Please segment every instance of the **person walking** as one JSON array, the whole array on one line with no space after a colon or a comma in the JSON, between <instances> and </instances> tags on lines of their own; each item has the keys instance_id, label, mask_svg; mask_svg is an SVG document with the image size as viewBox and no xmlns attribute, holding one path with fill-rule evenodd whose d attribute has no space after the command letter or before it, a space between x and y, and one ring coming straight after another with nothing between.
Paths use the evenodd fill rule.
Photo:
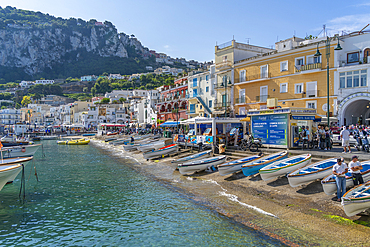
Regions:
<instances>
[{"instance_id":1,"label":"person walking","mask_svg":"<svg viewBox=\"0 0 370 247\"><path fill-rule=\"evenodd\" d=\"M301 129L302 129L301 133L301 137L303 142L302 143L302 148L303 150L306 144L307 144L307 149L309 145L309 143L308 142L310 134L309 129L308 131L308 127L306 130L305 126L302 126Z\"/></svg>"},{"instance_id":2,"label":"person walking","mask_svg":"<svg viewBox=\"0 0 370 247\"><path fill-rule=\"evenodd\" d=\"M335 175L335 179L337 188L337 201L340 202L343 195L345 194L346 190L346 180L345 175L348 171L348 169L347 165L343 162L341 157L339 157L337 158L337 162L333 167L333 174Z\"/></svg>"},{"instance_id":3,"label":"person walking","mask_svg":"<svg viewBox=\"0 0 370 247\"><path fill-rule=\"evenodd\" d=\"M363 179L361 172L361 171L363 168L361 164L358 160L358 156L354 155L353 157L352 155L352 160L349 164L349 168L352 175L354 186L365 183L364 182Z\"/></svg>"},{"instance_id":4,"label":"person walking","mask_svg":"<svg viewBox=\"0 0 370 247\"><path fill-rule=\"evenodd\" d=\"M349 139L350 133L346 128L346 126L343 126L342 131L340 133L340 137L342 141L343 153L346 153L347 151L347 146L348 148L348 152L351 153L351 147L350 149Z\"/></svg>"},{"instance_id":5,"label":"person walking","mask_svg":"<svg viewBox=\"0 0 370 247\"><path fill-rule=\"evenodd\" d=\"M317 132L319 143L319 149L324 149L325 141L325 131L323 126L318 126L318 130Z\"/></svg>"},{"instance_id":6,"label":"person walking","mask_svg":"<svg viewBox=\"0 0 370 247\"><path fill-rule=\"evenodd\" d=\"M330 150L331 148L331 142L330 144L331 136L331 132L329 127L327 125L325 128L325 146L326 146L324 150Z\"/></svg>"}]
</instances>

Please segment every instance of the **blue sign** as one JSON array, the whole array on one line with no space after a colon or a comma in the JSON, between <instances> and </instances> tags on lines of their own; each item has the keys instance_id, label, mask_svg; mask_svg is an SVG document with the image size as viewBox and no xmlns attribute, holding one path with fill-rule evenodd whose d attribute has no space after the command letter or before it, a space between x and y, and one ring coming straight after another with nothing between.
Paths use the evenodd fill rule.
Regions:
<instances>
[{"instance_id":1,"label":"blue sign","mask_svg":"<svg viewBox=\"0 0 370 247\"><path fill-rule=\"evenodd\" d=\"M252 133L255 138L260 138L263 144L280 145L287 146L287 134L288 118L287 114L272 114L270 115L251 116Z\"/></svg>"},{"instance_id":2,"label":"blue sign","mask_svg":"<svg viewBox=\"0 0 370 247\"><path fill-rule=\"evenodd\" d=\"M292 116L292 119L299 120L315 120L315 116Z\"/></svg>"}]
</instances>

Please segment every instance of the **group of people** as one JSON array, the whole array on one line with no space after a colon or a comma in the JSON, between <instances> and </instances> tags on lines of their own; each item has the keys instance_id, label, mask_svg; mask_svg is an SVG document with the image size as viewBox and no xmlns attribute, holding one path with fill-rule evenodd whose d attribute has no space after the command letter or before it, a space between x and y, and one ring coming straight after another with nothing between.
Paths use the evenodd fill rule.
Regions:
<instances>
[{"instance_id":1,"label":"group of people","mask_svg":"<svg viewBox=\"0 0 370 247\"><path fill-rule=\"evenodd\" d=\"M352 177L354 186L365 183L364 182L361 173L362 166L360 162L358 160L358 156L354 155L352 159L348 165L345 163L342 157L338 157L337 159L337 163L333 166L333 174L335 175L335 179L337 188L337 201L341 201L341 199L346 192L346 173L350 172Z\"/></svg>"},{"instance_id":2,"label":"group of people","mask_svg":"<svg viewBox=\"0 0 370 247\"><path fill-rule=\"evenodd\" d=\"M361 146L363 141L363 138L366 138L367 136L368 135L366 129L365 131L365 127L360 125L361 126L350 126L350 128L349 129L353 131L353 135L355 139L356 139L359 146ZM346 153L348 148L348 152L351 153L351 150L349 142L350 134L351 134L347 127L345 126L343 126L341 132L340 131L340 136L342 141L343 153Z\"/></svg>"},{"instance_id":3,"label":"group of people","mask_svg":"<svg viewBox=\"0 0 370 247\"><path fill-rule=\"evenodd\" d=\"M332 132L329 127L319 126L318 126L317 130L313 135L313 139L317 137L318 147L319 149L330 150L331 150L332 146L331 137L332 139ZM311 134L308 126L303 126L301 127L300 138L302 139L303 143L303 148L307 143L307 147L310 140Z\"/></svg>"}]
</instances>

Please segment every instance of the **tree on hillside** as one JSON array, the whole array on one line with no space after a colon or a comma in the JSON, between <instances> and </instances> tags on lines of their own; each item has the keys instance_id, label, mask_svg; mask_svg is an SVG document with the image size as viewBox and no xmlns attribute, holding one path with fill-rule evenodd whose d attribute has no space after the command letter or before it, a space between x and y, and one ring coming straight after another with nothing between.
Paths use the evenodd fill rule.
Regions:
<instances>
[{"instance_id":1,"label":"tree on hillside","mask_svg":"<svg viewBox=\"0 0 370 247\"><path fill-rule=\"evenodd\" d=\"M104 98L99 102L103 104L108 104L110 101L110 99L108 98Z\"/></svg>"},{"instance_id":2,"label":"tree on hillside","mask_svg":"<svg viewBox=\"0 0 370 247\"><path fill-rule=\"evenodd\" d=\"M122 103L124 103L126 100L126 98L122 98L122 97L118 100Z\"/></svg>"},{"instance_id":3,"label":"tree on hillside","mask_svg":"<svg viewBox=\"0 0 370 247\"><path fill-rule=\"evenodd\" d=\"M31 101L30 96L24 96L21 102L22 106L26 106L31 103Z\"/></svg>"}]
</instances>

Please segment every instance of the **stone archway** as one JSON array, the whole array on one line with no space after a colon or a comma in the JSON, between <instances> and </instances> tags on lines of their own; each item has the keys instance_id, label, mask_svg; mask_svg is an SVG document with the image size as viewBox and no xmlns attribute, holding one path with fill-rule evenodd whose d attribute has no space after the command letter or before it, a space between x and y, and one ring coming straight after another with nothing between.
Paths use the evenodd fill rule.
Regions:
<instances>
[{"instance_id":1,"label":"stone archway","mask_svg":"<svg viewBox=\"0 0 370 247\"><path fill-rule=\"evenodd\" d=\"M347 97L339 104L338 109L338 118L340 125L363 124L369 124L370 122L365 120L370 117L370 93L357 93Z\"/></svg>"}]
</instances>

